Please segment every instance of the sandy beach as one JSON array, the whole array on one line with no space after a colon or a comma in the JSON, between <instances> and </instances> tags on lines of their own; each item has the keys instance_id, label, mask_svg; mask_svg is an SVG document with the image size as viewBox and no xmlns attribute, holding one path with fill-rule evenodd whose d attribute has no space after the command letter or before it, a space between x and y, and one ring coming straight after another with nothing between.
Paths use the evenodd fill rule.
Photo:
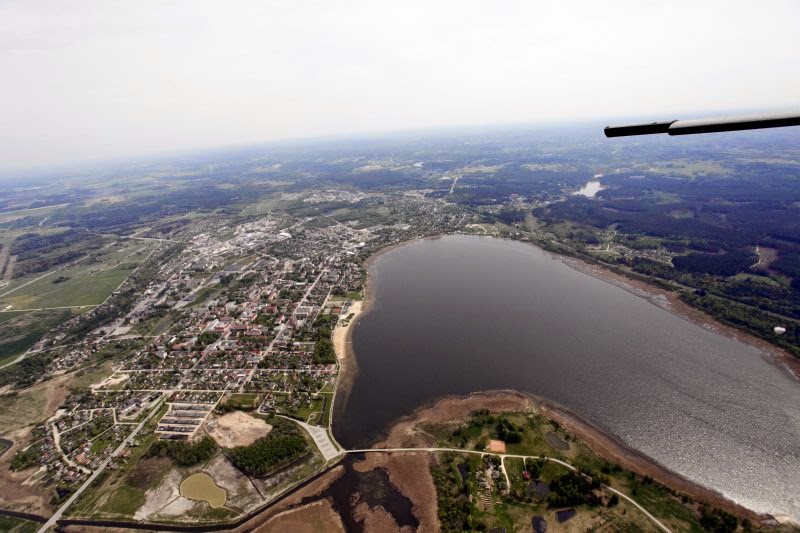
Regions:
<instances>
[{"instance_id":1,"label":"sandy beach","mask_svg":"<svg viewBox=\"0 0 800 533\"><path fill-rule=\"evenodd\" d=\"M352 347L352 332L360 317L367 309L369 301L354 301L348 312L348 316L352 313L353 317L345 323L339 321L332 334L332 339L339 366L339 372L336 383L336 389L333 400L331 424L337 409L343 409L349 396L352 384L358 372L357 364Z\"/></svg>"}]
</instances>

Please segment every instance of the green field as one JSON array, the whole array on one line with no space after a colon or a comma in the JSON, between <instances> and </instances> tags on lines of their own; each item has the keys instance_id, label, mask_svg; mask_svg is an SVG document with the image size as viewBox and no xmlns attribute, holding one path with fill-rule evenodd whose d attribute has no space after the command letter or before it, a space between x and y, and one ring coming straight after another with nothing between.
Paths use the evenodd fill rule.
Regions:
<instances>
[{"instance_id":1,"label":"green field","mask_svg":"<svg viewBox=\"0 0 800 533\"><path fill-rule=\"evenodd\" d=\"M0 290L0 308L5 310L53 307L74 307L88 305L99 305L125 279L136 266L144 260L153 248L154 243L129 240L119 242L103 248L101 252L90 258L82 259L75 264L64 268L55 268L47 272L37 273L14 279L10 284ZM13 309L3 309L10 304Z\"/></svg>"},{"instance_id":2,"label":"green field","mask_svg":"<svg viewBox=\"0 0 800 533\"><path fill-rule=\"evenodd\" d=\"M0 312L0 324L18 317L27 313L26 311L12 311L8 312Z\"/></svg>"},{"instance_id":3,"label":"green field","mask_svg":"<svg viewBox=\"0 0 800 533\"><path fill-rule=\"evenodd\" d=\"M132 516L140 506L144 503L145 499L144 491L132 487L127 485L120 485L110 495L105 504L101 507L100 512L115 515Z\"/></svg>"},{"instance_id":4,"label":"green field","mask_svg":"<svg viewBox=\"0 0 800 533\"><path fill-rule=\"evenodd\" d=\"M3 223L27 217L38 217L43 219L56 210L66 206L68 204L60 204L58 205L54 205L42 207L5 211L0 213L0 223Z\"/></svg>"},{"instance_id":5,"label":"green field","mask_svg":"<svg viewBox=\"0 0 800 533\"><path fill-rule=\"evenodd\" d=\"M15 394L7 395L0 397L0 430L4 434L37 422L41 420L44 415L47 402L47 390L43 388L38 389Z\"/></svg>"},{"instance_id":6,"label":"green field","mask_svg":"<svg viewBox=\"0 0 800 533\"><path fill-rule=\"evenodd\" d=\"M11 533L22 533L37 532L41 525L35 522L4 516L0 516L0 531Z\"/></svg>"},{"instance_id":7,"label":"green field","mask_svg":"<svg viewBox=\"0 0 800 533\"><path fill-rule=\"evenodd\" d=\"M64 307L73 307L99 305L129 274L136 264L128 263L111 268L105 268L100 265L92 265L80 264L64 269L32 283L0 298L0 306L11 305L13 309L22 309ZM53 282L60 278L69 278L64 281L57 283Z\"/></svg>"},{"instance_id":8,"label":"green field","mask_svg":"<svg viewBox=\"0 0 800 533\"><path fill-rule=\"evenodd\" d=\"M54 310L36 311L22 314L0 322L0 364L5 364L22 354L34 345L52 328L66 320L73 314L67 309Z\"/></svg>"},{"instance_id":9,"label":"green field","mask_svg":"<svg viewBox=\"0 0 800 533\"><path fill-rule=\"evenodd\" d=\"M257 406L260 398L260 394L254 393L234 393L225 401L225 405L238 409L255 409Z\"/></svg>"}]
</instances>

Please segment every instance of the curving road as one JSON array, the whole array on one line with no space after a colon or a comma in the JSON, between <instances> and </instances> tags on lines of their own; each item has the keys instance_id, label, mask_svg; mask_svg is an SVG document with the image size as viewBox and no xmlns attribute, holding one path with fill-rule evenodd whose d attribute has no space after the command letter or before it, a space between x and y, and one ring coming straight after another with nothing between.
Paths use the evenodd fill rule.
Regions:
<instances>
[{"instance_id":1,"label":"curving road","mask_svg":"<svg viewBox=\"0 0 800 533\"><path fill-rule=\"evenodd\" d=\"M451 452L482 455L493 455L501 457L501 467L505 458L509 458L532 459L537 460L542 459L559 464L572 471L578 472L578 469L568 463L555 458L539 456L531 456L501 453L494 453L482 451L453 448L374 448L370 449L364 449L346 450L342 453L360 453L383 452ZM667 533L671 533L670 529L651 514L643 507L631 498L620 491L602 483L603 488L624 499L633 505L649 518L654 524ZM504 467L502 469L508 481L508 477Z\"/></svg>"},{"instance_id":2,"label":"curving road","mask_svg":"<svg viewBox=\"0 0 800 533\"><path fill-rule=\"evenodd\" d=\"M94 481L103 471L113 459L127 447L129 443L133 441L139 432L155 413L157 413L167 395L165 393L157 402L155 406L146 418L140 422L132 432L93 473L67 500L40 528L38 533L44 533L56 525L57 521L60 520L63 514L72 504Z\"/></svg>"}]
</instances>

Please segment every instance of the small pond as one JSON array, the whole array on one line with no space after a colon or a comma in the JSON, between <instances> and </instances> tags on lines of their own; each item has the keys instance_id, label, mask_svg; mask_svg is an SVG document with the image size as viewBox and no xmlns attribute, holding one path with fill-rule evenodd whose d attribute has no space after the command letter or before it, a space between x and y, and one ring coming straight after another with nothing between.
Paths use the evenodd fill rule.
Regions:
<instances>
[{"instance_id":1,"label":"small pond","mask_svg":"<svg viewBox=\"0 0 800 533\"><path fill-rule=\"evenodd\" d=\"M181 482L180 487L180 491L181 495L189 499L205 501L213 508L217 508L221 507L225 504L227 497L226 491L217 485L213 478L204 472L199 472L188 477Z\"/></svg>"}]
</instances>

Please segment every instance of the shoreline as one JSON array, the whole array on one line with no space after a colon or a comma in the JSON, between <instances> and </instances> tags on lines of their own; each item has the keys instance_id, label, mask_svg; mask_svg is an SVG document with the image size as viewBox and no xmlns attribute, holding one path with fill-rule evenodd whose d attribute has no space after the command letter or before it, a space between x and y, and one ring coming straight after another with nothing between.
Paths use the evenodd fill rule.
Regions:
<instances>
[{"instance_id":1,"label":"shoreline","mask_svg":"<svg viewBox=\"0 0 800 533\"><path fill-rule=\"evenodd\" d=\"M374 288L370 281L371 275L370 270L374 262L382 255L394 249L413 242L423 238L436 238L434 237L419 237L388 245L374 252L364 259L363 267L365 271L363 299L358 301L354 300L350 311L355 314L345 327L337 323L332 335L332 340L340 369L335 388L330 423L331 433L337 410L345 410L353 382L358 374L358 364L352 345L352 336L359 319L368 313L375 301Z\"/></svg>"},{"instance_id":2,"label":"shoreline","mask_svg":"<svg viewBox=\"0 0 800 533\"><path fill-rule=\"evenodd\" d=\"M686 321L712 332L751 346L762 352L762 358L785 371L796 381L800 381L800 360L768 342L751 334L720 322L698 309L692 307L680 299L675 292L657 287L644 281L630 278L600 265L592 264L578 258L558 254L544 250L533 243L529 243L542 250L572 269L616 286L648 301L652 304Z\"/></svg>"},{"instance_id":3,"label":"shoreline","mask_svg":"<svg viewBox=\"0 0 800 533\"><path fill-rule=\"evenodd\" d=\"M640 475L647 475L668 487L683 492L700 501L704 501L738 516L753 521L774 520L783 524L785 517L756 512L737 503L718 492L691 480L667 468L648 456L626 444L617 437L568 409L549 400L530 393L510 389L474 392L466 396L443 395L415 409L413 413L390 422L385 431L386 440L376 443L374 447L387 447L394 431L420 419L422 413L446 402L460 402L479 397L483 399L502 398L499 403L514 398L525 397L538 407L538 413L557 422L563 427L581 438L595 453ZM569 267L580 272L616 286L648 301L666 311L697 326L757 348L766 362L776 365L800 382L800 361L769 342L721 323L684 302L672 291L660 288L644 281L633 279L600 265L590 263L578 258L551 252L531 241L515 241L535 247ZM368 313L375 299L370 270L380 256L396 248L424 239L438 239L448 235L433 235L391 244L374 252L364 260L365 275L363 300L359 311L344 329L338 343L333 340L340 366L340 372L334 397L334 408L345 409L352 384L358 373L356 356L352 346L352 333L358 319ZM475 237L499 238L489 235L475 235ZM332 427L336 411L332 409L331 422Z\"/></svg>"},{"instance_id":4,"label":"shoreline","mask_svg":"<svg viewBox=\"0 0 800 533\"><path fill-rule=\"evenodd\" d=\"M491 413L514 412L533 412L557 423L564 429L584 442L589 449L605 459L641 476L648 476L671 489L687 494L696 501L706 503L754 523L776 520L774 516L749 509L727 498L723 494L698 484L672 471L568 409L531 393L510 389L473 392L465 396L449 395L441 397L415 409L412 414L401 418L391 425L386 439L375 444L375 448L410 447L419 446L427 434L416 429L424 423L457 423L466 421L476 409L488 409Z\"/></svg>"}]
</instances>

